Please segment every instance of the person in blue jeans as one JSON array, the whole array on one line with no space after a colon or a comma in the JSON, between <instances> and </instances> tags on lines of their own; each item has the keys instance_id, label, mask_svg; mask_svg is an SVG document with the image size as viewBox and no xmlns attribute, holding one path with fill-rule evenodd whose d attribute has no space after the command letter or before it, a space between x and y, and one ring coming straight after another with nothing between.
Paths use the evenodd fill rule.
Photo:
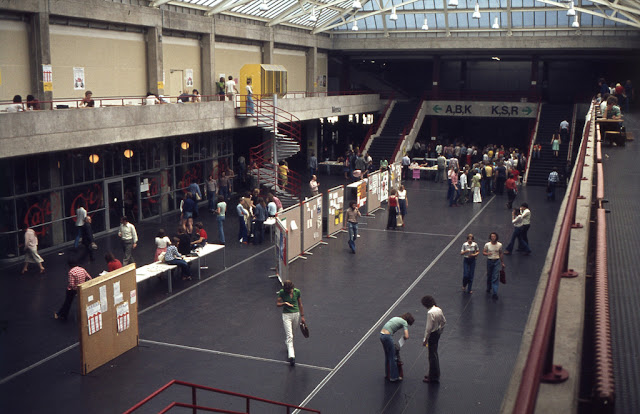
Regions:
<instances>
[{"instance_id":1,"label":"person in blue jeans","mask_svg":"<svg viewBox=\"0 0 640 414\"><path fill-rule=\"evenodd\" d=\"M216 211L217 215L218 233L221 244L225 245L224 224L227 205L223 195L218 196Z\"/></svg>"},{"instance_id":2,"label":"person in blue jeans","mask_svg":"<svg viewBox=\"0 0 640 414\"><path fill-rule=\"evenodd\" d=\"M392 382L401 381L404 379L400 376L396 359L396 349L393 337L394 333L402 328L404 341L409 339L409 334L408 327L414 323L414 318L410 313L406 313L401 316L391 318L382 328L380 334L380 338L385 354L385 374L387 379Z\"/></svg>"},{"instance_id":3,"label":"person in blue jeans","mask_svg":"<svg viewBox=\"0 0 640 414\"><path fill-rule=\"evenodd\" d=\"M498 297L499 277L500 270L505 268L502 245L499 241L499 235L495 232L490 233L490 241L485 244L482 255L487 256L487 293L492 293L492 298L497 301Z\"/></svg>"},{"instance_id":4,"label":"person in blue jeans","mask_svg":"<svg viewBox=\"0 0 640 414\"><path fill-rule=\"evenodd\" d=\"M349 209L347 209L346 214L349 236L349 240L353 245L350 244L353 253L355 253L355 241L357 237L358 221L357 221L361 214L359 210L355 201L352 201L349 206Z\"/></svg>"},{"instance_id":5,"label":"person in blue jeans","mask_svg":"<svg viewBox=\"0 0 640 414\"><path fill-rule=\"evenodd\" d=\"M182 272L182 280L191 280L192 278L190 267L188 263L184 260L182 255L178 251L178 246L180 243L180 238L176 237L173 237L173 244L168 246L165 255L164 261L168 264L175 265L181 268Z\"/></svg>"},{"instance_id":6,"label":"person in blue jeans","mask_svg":"<svg viewBox=\"0 0 640 414\"><path fill-rule=\"evenodd\" d=\"M462 291L466 290L469 294L473 293L472 288L476 263L476 259L480 252L477 244L474 240L473 234L467 234L467 241L462 246L460 254L464 256L463 263L463 270Z\"/></svg>"},{"instance_id":7,"label":"person in blue jeans","mask_svg":"<svg viewBox=\"0 0 640 414\"><path fill-rule=\"evenodd\" d=\"M505 255L510 255L513 250L515 241L518 240L520 250L524 251L524 254L528 256L532 252L527 242L524 238L525 234L523 223L524 216L523 213L524 208L522 207L519 209L514 209L512 212L512 223L514 227L511 239L504 252Z\"/></svg>"},{"instance_id":8,"label":"person in blue jeans","mask_svg":"<svg viewBox=\"0 0 640 414\"><path fill-rule=\"evenodd\" d=\"M238 215L239 225L238 237L240 243L248 244L248 231L245 219L249 216L248 205L247 201L242 197L241 197L236 209Z\"/></svg>"}]
</instances>

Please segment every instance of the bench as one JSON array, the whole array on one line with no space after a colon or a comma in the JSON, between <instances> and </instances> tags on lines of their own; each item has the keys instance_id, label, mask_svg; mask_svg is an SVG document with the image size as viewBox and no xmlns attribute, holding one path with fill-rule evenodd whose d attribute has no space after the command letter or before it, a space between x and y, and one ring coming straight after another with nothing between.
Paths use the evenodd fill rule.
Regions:
<instances>
[{"instance_id":1,"label":"bench","mask_svg":"<svg viewBox=\"0 0 640 414\"><path fill-rule=\"evenodd\" d=\"M172 271L178 267L164 262L157 261L136 269L136 282L140 283L148 279L162 275L168 272L168 292L172 294ZM200 264L201 258L204 258L206 265L206 256L214 252L222 250L223 254L223 265L226 269L226 259L224 249L225 245L211 244L207 244L203 247L195 250L196 256L183 256L183 259L190 264L195 261L197 261L197 267L198 279L201 280L201 266Z\"/></svg>"}]
</instances>

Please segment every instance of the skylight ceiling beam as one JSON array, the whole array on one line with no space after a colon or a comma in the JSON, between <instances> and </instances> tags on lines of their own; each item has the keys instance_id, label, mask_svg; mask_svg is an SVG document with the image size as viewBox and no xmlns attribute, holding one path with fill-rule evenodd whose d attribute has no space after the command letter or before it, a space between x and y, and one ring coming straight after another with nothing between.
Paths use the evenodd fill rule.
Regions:
<instances>
[{"instance_id":1,"label":"skylight ceiling beam","mask_svg":"<svg viewBox=\"0 0 640 414\"><path fill-rule=\"evenodd\" d=\"M383 22L383 27L384 37L388 37L390 36L386 22L386 20L383 15L382 24ZM377 0L378 7L381 11L385 7L382 1L383 0Z\"/></svg>"},{"instance_id":2,"label":"skylight ceiling beam","mask_svg":"<svg viewBox=\"0 0 640 414\"><path fill-rule=\"evenodd\" d=\"M212 16L219 13L232 9L232 8L244 5L253 1L254 0L243 0L236 2L233 0L228 0L225 2L220 2L217 6L213 7L210 11L205 14L208 16Z\"/></svg>"},{"instance_id":3,"label":"skylight ceiling beam","mask_svg":"<svg viewBox=\"0 0 640 414\"><path fill-rule=\"evenodd\" d=\"M592 10L580 7L574 7L577 12L585 13L593 15L601 18L610 20L631 26L633 27L640 28L640 24L630 20L622 19L616 17L612 17L604 13L597 12ZM547 0L535 0L543 3L561 7L564 5L555 1ZM610 6L610 3L606 4ZM565 9L568 7L564 6Z\"/></svg>"},{"instance_id":4,"label":"skylight ceiling beam","mask_svg":"<svg viewBox=\"0 0 640 414\"><path fill-rule=\"evenodd\" d=\"M150 3L150 7L158 8L160 6L167 3L172 0L155 0L151 5Z\"/></svg>"},{"instance_id":5,"label":"skylight ceiling beam","mask_svg":"<svg viewBox=\"0 0 640 414\"><path fill-rule=\"evenodd\" d=\"M311 34L316 34L325 31L341 26L347 23L347 22L344 18L344 16L351 12L351 8L338 17L341 18L345 21L344 22L331 24L320 27L315 29ZM380 14L390 10L390 7L382 10L376 10L364 13L363 13L358 17L354 12L354 16L347 21L351 22ZM396 8L405 6L406 5L414 3L419 0L409 0L399 4L395 5ZM364 1L363 4L364 7Z\"/></svg>"},{"instance_id":6,"label":"skylight ceiling beam","mask_svg":"<svg viewBox=\"0 0 640 414\"><path fill-rule=\"evenodd\" d=\"M601 0L590 0L591 2L595 4L599 4L607 7L613 10L622 11L624 11L633 14L640 14L640 8L634 8L618 4L618 1L613 2L613 3Z\"/></svg>"},{"instance_id":7,"label":"skylight ceiling beam","mask_svg":"<svg viewBox=\"0 0 640 414\"><path fill-rule=\"evenodd\" d=\"M304 5L310 3L306 1L298 0L297 2L292 4L289 8L284 11L276 18L271 21L267 26L273 26L300 16L309 13L304 9ZM290 14L299 9L300 9L299 13L292 15Z\"/></svg>"}]
</instances>

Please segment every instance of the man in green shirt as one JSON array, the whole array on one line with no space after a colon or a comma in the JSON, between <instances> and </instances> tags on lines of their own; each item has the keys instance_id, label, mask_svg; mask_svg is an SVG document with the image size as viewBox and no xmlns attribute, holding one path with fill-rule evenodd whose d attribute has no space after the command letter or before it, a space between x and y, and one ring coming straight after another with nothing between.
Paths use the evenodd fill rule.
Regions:
<instances>
[{"instance_id":1,"label":"man in green shirt","mask_svg":"<svg viewBox=\"0 0 640 414\"><path fill-rule=\"evenodd\" d=\"M288 360L291 366L295 366L295 353L293 345L293 335L294 327L305 322L303 306L301 299L301 293L299 289L295 288L293 282L288 280L284 282L283 287L278 293L276 305L283 308L283 313L282 317L286 338L285 343L287 347L288 355Z\"/></svg>"}]
</instances>

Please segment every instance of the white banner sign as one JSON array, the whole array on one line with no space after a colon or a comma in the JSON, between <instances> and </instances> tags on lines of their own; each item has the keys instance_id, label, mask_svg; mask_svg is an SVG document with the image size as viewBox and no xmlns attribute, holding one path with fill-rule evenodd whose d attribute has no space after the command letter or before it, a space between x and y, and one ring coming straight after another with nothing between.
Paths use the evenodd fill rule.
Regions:
<instances>
[{"instance_id":1,"label":"white banner sign","mask_svg":"<svg viewBox=\"0 0 640 414\"><path fill-rule=\"evenodd\" d=\"M456 101L426 101L426 115L431 116L481 117L518 118L535 118L537 115L537 109L538 105L534 103L508 102L478 102Z\"/></svg>"}]
</instances>

